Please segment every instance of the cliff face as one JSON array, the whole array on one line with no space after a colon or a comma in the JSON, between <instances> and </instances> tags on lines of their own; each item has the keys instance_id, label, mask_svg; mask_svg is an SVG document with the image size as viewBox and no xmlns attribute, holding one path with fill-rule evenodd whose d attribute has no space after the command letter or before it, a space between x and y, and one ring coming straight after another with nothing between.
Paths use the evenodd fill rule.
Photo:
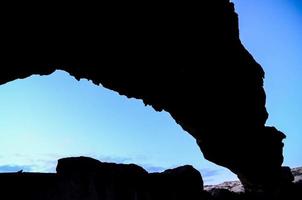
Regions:
<instances>
[{"instance_id":1,"label":"cliff face","mask_svg":"<svg viewBox=\"0 0 302 200\"><path fill-rule=\"evenodd\" d=\"M257 187L269 190L290 181L283 179L291 172L280 167L283 161L282 150L285 135L273 127L265 127L265 122L268 116L265 107L265 93L263 87L264 72L261 67L253 58L242 45L239 38L238 21L233 4L226 0L216 1L203 1L201 5L180 4L151 6L143 5L139 9L129 6L122 9L113 7L109 8L98 22L102 33L101 42L97 49L98 55L94 60L89 59L84 63L55 64L11 63L1 66L0 71L0 84L20 78L25 78L33 74L47 75L56 70L63 70L68 72L77 79L85 78L128 97L140 99L158 111L164 110L170 113L173 118L185 130L195 138L205 158L215 163L228 168L239 176L245 187L252 190Z\"/></svg>"}]
</instances>

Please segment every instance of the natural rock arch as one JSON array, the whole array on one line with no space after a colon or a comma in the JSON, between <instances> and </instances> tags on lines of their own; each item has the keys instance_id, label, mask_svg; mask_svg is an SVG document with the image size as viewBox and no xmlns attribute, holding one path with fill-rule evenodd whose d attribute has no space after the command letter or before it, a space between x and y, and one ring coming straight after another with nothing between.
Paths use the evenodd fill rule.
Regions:
<instances>
[{"instance_id":1,"label":"natural rock arch","mask_svg":"<svg viewBox=\"0 0 302 200\"><path fill-rule=\"evenodd\" d=\"M204 1L202 7L186 7L179 5L167 10L155 12L151 9L144 8L143 12L135 10L111 10L115 15L103 24L101 53L98 61L92 63L70 64L35 64L31 63L23 64L9 63L0 68L0 85L18 78L24 78L34 74L47 75L58 69L66 71L77 79L86 78L109 89L119 92L119 94L140 99L158 111L164 110L170 113L177 123L195 138L206 159L228 168L238 175L240 179L247 188L257 185L268 187L281 182L282 176L282 170L281 165L283 161L282 151L284 134L271 127L264 127L268 115L265 108L265 93L263 87L264 72L261 67L246 50L242 45L239 38L238 21L233 5L227 0L222 1Z\"/></svg>"}]
</instances>

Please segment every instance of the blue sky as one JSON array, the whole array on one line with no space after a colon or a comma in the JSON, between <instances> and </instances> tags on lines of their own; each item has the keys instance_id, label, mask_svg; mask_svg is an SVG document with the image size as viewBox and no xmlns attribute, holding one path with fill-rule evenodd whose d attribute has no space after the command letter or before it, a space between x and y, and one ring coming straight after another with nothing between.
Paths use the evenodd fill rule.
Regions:
<instances>
[{"instance_id":1,"label":"blue sky","mask_svg":"<svg viewBox=\"0 0 302 200\"><path fill-rule=\"evenodd\" d=\"M265 88L267 96L267 101L266 105L269 113L269 118L266 125L273 125L286 134L284 153L285 157L284 164L293 167L302 165L302 66L302 0L233 0L236 10L239 14L240 18L240 37L243 44L264 69L266 74L265 81Z\"/></svg>"},{"instance_id":2,"label":"blue sky","mask_svg":"<svg viewBox=\"0 0 302 200\"><path fill-rule=\"evenodd\" d=\"M202 155L193 138L181 129L166 112L156 112L149 106L145 107L141 100L128 99L102 87L97 86L86 80L77 81L66 73L60 70L49 76L33 76L24 80L16 80L0 87L0 172L16 171L20 169L27 171L54 172L56 160L62 157L83 155L90 156L101 160L122 163L135 163L141 165L149 171L161 171L165 169L185 164L190 164L201 171L206 184L212 184L227 180L232 180L237 178L226 169L222 168L203 159ZM302 128L302 89L302 28L299 22L302 21L301 1L273 0L234 0L236 9L240 16L240 35L242 42L266 71L265 87L267 94L267 108L270 114L267 124L274 125L287 134L285 142L285 164L293 167L302 165L302 138L301 134Z\"/></svg>"},{"instance_id":3,"label":"blue sky","mask_svg":"<svg viewBox=\"0 0 302 200\"><path fill-rule=\"evenodd\" d=\"M135 163L141 165L149 171L161 171L168 168L186 164L193 165L207 176L209 180L219 172L226 171L221 177L228 177L228 171L209 163L204 160L193 138L181 129L166 112L156 112L149 106L145 106L141 100L130 99L117 93L96 85L86 80L77 81L67 73L62 71L58 71L49 76L33 76L24 80L16 80L0 87L0 108L1 112L0 119L0 153L0 171L13 171L19 167L29 171L53 172L55 168L57 159L68 156L78 156L82 155L89 156L105 161L124 163Z\"/></svg>"}]
</instances>

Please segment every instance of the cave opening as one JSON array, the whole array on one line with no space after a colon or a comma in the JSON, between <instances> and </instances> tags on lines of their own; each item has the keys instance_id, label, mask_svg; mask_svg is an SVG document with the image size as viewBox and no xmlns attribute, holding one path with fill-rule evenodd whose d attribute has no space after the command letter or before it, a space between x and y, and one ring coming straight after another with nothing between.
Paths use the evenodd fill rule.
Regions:
<instances>
[{"instance_id":1,"label":"cave opening","mask_svg":"<svg viewBox=\"0 0 302 200\"><path fill-rule=\"evenodd\" d=\"M158 172L166 169L188 164L193 166L200 171L206 184L215 184L229 180L235 180L236 176L227 169L214 164L202 158L201 153L193 137L184 131L172 118L166 111L156 112L151 106L145 106L141 100L129 99L101 86L96 85L86 79L76 80L67 73L59 70L48 76L41 76L35 75L22 80L15 80L0 87L1 110L0 121L1 144L0 149L1 153L0 160L0 172L12 172L21 170L31 172L55 172L56 163L59 158L74 156L89 156L105 162L126 163L134 163L140 165L150 172Z\"/></svg>"}]
</instances>

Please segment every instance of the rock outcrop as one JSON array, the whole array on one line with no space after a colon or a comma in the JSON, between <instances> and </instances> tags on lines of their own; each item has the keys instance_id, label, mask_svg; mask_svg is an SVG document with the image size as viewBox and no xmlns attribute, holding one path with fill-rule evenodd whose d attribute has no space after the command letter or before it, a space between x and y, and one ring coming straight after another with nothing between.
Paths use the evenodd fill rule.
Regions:
<instances>
[{"instance_id":1,"label":"rock outcrop","mask_svg":"<svg viewBox=\"0 0 302 200\"><path fill-rule=\"evenodd\" d=\"M294 181L295 183L299 183L302 184L302 167L296 167L298 168L294 168L291 170L294 177Z\"/></svg>"},{"instance_id":2,"label":"rock outcrop","mask_svg":"<svg viewBox=\"0 0 302 200\"><path fill-rule=\"evenodd\" d=\"M243 193L244 191L243 185L242 185L240 181L226 181L228 182L224 182L220 184L214 185L205 185L205 188L203 188L207 191L210 191L216 189L223 189L227 190L231 192L239 193Z\"/></svg>"},{"instance_id":3,"label":"rock outcrop","mask_svg":"<svg viewBox=\"0 0 302 200\"><path fill-rule=\"evenodd\" d=\"M51 64L19 63L8 62L0 67L0 84L20 78L25 78L34 74L46 75L58 70L64 70L77 79L85 78L128 97L140 99L158 111L164 110L170 113L173 118L185 130L195 138L205 158L217 164L228 168L237 174L247 190L260 190L272 191L291 181L283 178L289 177L281 167L283 161L282 148L285 135L273 127L265 127L268 116L265 106L265 93L263 87L264 71L243 46L239 40L238 17L234 10L234 5L228 0L212 0L195 3L179 3L154 5L143 3L138 8L129 5L121 8L117 6L107 7L103 15L95 24L100 24L101 33L95 37L91 34L85 38L91 39L91 44L101 39L100 45L94 45L100 53L93 59L89 58L85 63ZM84 48L84 53L80 48L76 50L86 55L93 54L88 48Z\"/></svg>"},{"instance_id":4,"label":"rock outcrop","mask_svg":"<svg viewBox=\"0 0 302 200\"><path fill-rule=\"evenodd\" d=\"M291 184L284 185L274 194L269 194L260 190L261 191L245 191L243 185L238 181L230 181L226 182L216 185L205 185L204 190L210 193L210 196L214 199L222 199L227 200L225 199L237 200L246 199L244 200L255 199L297 199L301 198L302 192L302 186L301 182L302 172L302 167L290 169L294 177L294 180ZM293 178L289 179L293 180Z\"/></svg>"},{"instance_id":5,"label":"rock outcrop","mask_svg":"<svg viewBox=\"0 0 302 200\"><path fill-rule=\"evenodd\" d=\"M220 184L214 185L205 185L204 189L207 191L210 191L214 189L224 189L228 190L232 192L238 193L242 193L244 192L244 188L240 181L228 181ZM302 167L298 167L296 168L292 168L291 171L294 178L294 181L292 182L299 184L299 182L302 182Z\"/></svg>"},{"instance_id":6,"label":"rock outcrop","mask_svg":"<svg viewBox=\"0 0 302 200\"><path fill-rule=\"evenodd\" d=\"M125 164L105 163L91 158L83 157L75 157L73 158L66 158L58 160L57 170L57 174L20 173L0 174L0 195L1 199L5 199L52 200L168 200L181 200L185 199L196 200L204 199L206 194L203 190L203 182L200 173L191 166L184 166L167 170L161 173L148 173L142 168L133 164Z\"/></svg>"},{"instance_id":7,"label":"rock outcrop","mask_svg":"<svg viewBox=\"0 0 302 200\"><path fill-rule=\"evenodd\" d=\"M284 187L279 191L278 195L264 192L244 192L240 182L228 182L214 186L204 186L202 178L199 172L191 166L187 165L167 170L161 173L148 173L141 167L134 164L123 164L107 163L86 157L61 158L58 162L56 174L36 173L24 173L20 172L14 173L0 173L0 199L20 199L37 200L182 200L186 199L191 200L249 200L262 199L291 200L300 199L302 195L302 187L301 182L297 181L288 187ZM297 177L301 176L301 169L292 170Z\"/></svg>"}]
</instances>

